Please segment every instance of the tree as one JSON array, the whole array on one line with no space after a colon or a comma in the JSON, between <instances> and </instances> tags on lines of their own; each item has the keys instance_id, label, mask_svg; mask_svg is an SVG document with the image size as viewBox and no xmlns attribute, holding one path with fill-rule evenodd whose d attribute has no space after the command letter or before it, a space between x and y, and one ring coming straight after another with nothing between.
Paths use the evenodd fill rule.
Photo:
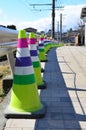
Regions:
<instances>
[{"instance_id":1,"label":"tree","mask_svg":"<svg viewBox=\"0 0 86 130\"><path fill-rule=\"evenodd\" d=\"M77 29L79 33L81 42L81 45L85 44L84 43L84 35L85 35L84 31L85 25L83 21L81 20L76 24L78 25Z\"/></svg>"},{"instance_id":2,"label":"tree","mask_svg":"<svg viewBox=\"0 0 86 130\"><path fill-rule=\"evenodd\" d=\"M16 26L14 25L7 25L7 29L8 28L16 30Z\"/></svg>"}]
</instances>

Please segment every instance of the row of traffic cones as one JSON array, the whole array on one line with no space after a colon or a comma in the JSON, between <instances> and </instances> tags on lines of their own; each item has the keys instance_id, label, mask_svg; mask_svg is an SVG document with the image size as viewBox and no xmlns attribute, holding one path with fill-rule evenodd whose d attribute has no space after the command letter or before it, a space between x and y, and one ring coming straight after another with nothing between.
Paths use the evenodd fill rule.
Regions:
<instances>
[{"instance_id":1,"label":"row of traffic cones","mask_svg":"<svg viewBox=\"0 0 86 130\"><path fill-rule=\"evenodd\" d=\"M44 42L45 54L48 53L49 50L54 47L58 47L62 45L60 44L59 44L50 38L49 38L45 36L44 38Z\"/></svg>"},{"instance_id":2,"label":"row of traffic cones","mask_svg":"<svg viewBox=\"0 0 86 130\"><path fill-rule=\"evenodd\" d=\"M6 108L5 113L5 117L8 118L39 118L44 116L45 114L46 108L45 110L45 105L41 103L38 93L38 88L46 88L46 84L45 83L42 79L41 74L40 62L39 60L37 48L36 43L36 38L34 34L35 33L30 33L28 40L27 41L26 31L24 30L20 30L18 36L17 51L16 55L15 68L14 72L12 88L11 99L8 107Z\"/></svg>"},{"instance_id":3,"label":"row of traffic cones","mask_svg":"<svg viewBox=\"0 0 86 130\"><path fill-rule=\"evenodd\" d=\"M28 43L30 47L30 53L33 66L36 79L36 82L39 89L42 88L46 88L46 84L45 83L42 79L41 72L41 68L40 61L38 55L36 42L36 38L34 33L30 33L28 41Z\"/></svg>"},{"instance_id":4,"label":"row of traffic cones","mask_svg":"<svg viewBox=\"0 0 86 130\"><path fill-rule=\"evenodd\" d=\"M24 30L20 30L18 36L17 50L16 55L15 68L13 78L12 91L11 95L11 99L8 107L6 108L5 113L5 117L8 118L39 118L44 116L46 111L46 108L44 104L42 103L41 103L38 92L38 89L44 89L46 88L46 84L43 80L41 75L41 71L43 70L41 67L40 61L42 62L47 61L46 56L45 54L53 47L54 47L52 43L49 41L45 42L44 43L44 39L46 41L43 35L40 36L39 45L37 45L36 40L37 42L36 36L34 33L30 33L29 36L29 38L27 40L26 31Z\"/></svg>"}]
</instances>

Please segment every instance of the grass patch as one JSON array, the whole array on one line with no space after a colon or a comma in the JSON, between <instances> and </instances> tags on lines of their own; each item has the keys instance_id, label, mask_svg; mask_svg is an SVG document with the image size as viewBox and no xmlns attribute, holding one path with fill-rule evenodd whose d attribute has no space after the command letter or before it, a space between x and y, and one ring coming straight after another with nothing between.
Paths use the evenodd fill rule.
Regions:
<instances>
[{"instance_id":1,"label":"grass patch","mask_svg":"<svg viewBox=\"0 0 86 130\"><path fill-rule=\"evenodd\" d=\"M0 67L0 104L2 102L6 94L5 93L3 90L2 82L4 77L11 74L10 66L9 66L8 62L2 62L4 63L0 63L1 64Z\"/></svg>"}]
</instances>

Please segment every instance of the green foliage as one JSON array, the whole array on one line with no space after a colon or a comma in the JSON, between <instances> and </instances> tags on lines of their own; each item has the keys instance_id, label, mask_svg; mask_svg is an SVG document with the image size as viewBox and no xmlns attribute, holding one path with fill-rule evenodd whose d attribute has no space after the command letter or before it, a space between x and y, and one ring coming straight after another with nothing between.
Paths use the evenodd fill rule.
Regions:
<instances>
[{"instance_id":1,"label":"green foliage","mask_svg":"<svg viewBox=\"0 0 86 130\"><path fill-rule=\"evenodd\" d=\"M16 26L14 25L7 25L7 28L16 30Z\"/></svg>"}]
</instances>

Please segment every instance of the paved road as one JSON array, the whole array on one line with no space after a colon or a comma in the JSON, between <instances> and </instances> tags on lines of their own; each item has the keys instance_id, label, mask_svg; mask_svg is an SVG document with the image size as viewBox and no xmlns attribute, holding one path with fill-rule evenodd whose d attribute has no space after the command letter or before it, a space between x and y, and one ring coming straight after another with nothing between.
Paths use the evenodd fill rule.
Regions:
<instances>
[{"instance_id":1,"label":"paved road","mask_svg":"<svg viewBox=\"0 0 86 130\"><path fill-rule=\"evenodd\" d=\"M54 48L50 50L47 56L48 62L46 62L44 68L45 68L45 72L43 75L43 79L46 81L47 85L47 89L43 90L40 91L40 95L41 101L44 101L47 107L47 111L44 118L35 120L33 119L11 119L7 120L4 130L86 130L86 47L64 46L65 47Z\"/></svg>"}]
</instances>

